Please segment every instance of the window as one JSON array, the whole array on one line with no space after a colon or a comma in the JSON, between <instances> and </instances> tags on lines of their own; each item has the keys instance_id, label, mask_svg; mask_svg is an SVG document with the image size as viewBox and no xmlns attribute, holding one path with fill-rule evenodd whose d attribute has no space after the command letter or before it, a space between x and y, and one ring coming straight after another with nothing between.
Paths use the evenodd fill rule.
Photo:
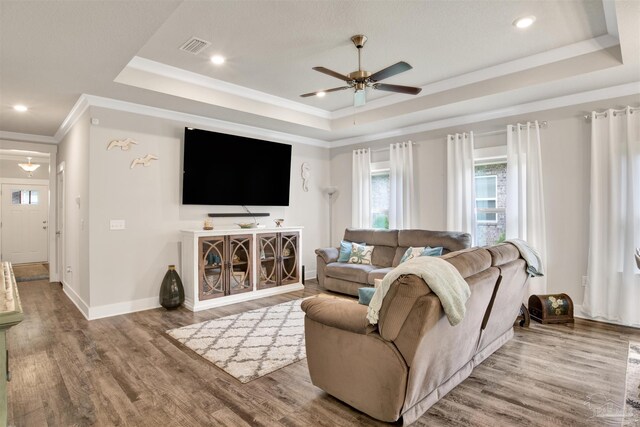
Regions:
<instances>
[{"instance_id":1,"label":"window","mask_svg":"<svg viewBox=\"0 0 640 427\"><path fill-rule=\"evenodd\" d=\"M493 223L497 222L497 212L488 211L497 207L497 175L489 175L481 176L475 175L476 208L477 222Z\"/></svg>"},{"instance_id":2,"label":"window","mask_svg":"<svg viewBox=\"0 0 640 427\"><path fill-rule=\"evenodd\" d=\"M371 163L371 222L372 228L385 229L389 229L390 183L390 172L388 162Z\"/></svg>"},{"instance_id":3,"label":"window","mask_svg":"<svg viewBox=\"0 0 640 427\"><path fill-rule=\"evenodd\" d=\"M11 195L12 205L38 205L38 191L22 190L18 190L16 191L12 191Z\"/></svg>"},{"instance_id":4,"label":"window","mask_svg":"<svg viewBox=\"0 0 640 427\"><path fill-rule=\"evenodd\" d=\"M489 161L485 160L476 162L475 170L476 214L476 245L481 246L492 245L505 240L506 234L506 216L505 212L506 204L506 177L507 165L503 159L495 160Z\"/></svg>"}]
</instances>

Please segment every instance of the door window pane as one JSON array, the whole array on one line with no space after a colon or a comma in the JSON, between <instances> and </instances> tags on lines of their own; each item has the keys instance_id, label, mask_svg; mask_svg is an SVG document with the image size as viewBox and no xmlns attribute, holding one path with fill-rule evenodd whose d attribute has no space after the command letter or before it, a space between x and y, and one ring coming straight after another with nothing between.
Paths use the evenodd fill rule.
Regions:
<instances>
[{"instance_id":1,"label":"door window pane","mask_svg":"<svg viewBox=\"0 0 640 427\"><path fill-rule=\"evenodd\" d=\"M39 201L39 192L35 190L32 191L28 190L19 190L15 191L12 191L11 195L12 205L38 205Z\"/></svg>"}]
</instances>

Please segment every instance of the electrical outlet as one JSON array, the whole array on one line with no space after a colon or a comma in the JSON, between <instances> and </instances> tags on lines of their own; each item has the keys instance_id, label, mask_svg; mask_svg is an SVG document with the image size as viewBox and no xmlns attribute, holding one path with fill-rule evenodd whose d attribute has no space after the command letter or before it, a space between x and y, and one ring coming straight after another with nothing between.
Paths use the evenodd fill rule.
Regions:
<instances>
[{"instance_id":1,"label":"electrical outlet","mask_svg":"<svg viewBox=\"0 0 640 427\"><path fill-rule=\"evenodd\" d=\"M586 276L582 276L582 287L586 287L588 283L588 277Z\"/></svg>"}]
</instances>

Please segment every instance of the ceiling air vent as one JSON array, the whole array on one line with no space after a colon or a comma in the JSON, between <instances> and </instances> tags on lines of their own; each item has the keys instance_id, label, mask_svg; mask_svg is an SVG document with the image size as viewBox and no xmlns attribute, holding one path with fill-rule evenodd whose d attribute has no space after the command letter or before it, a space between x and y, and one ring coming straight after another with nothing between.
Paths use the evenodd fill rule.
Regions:
<instances>
[{"instance_id":1,"label":"ceiling air vent","mask_svg":"<svg viewBox=\"0 0 640 427\"><path fill-rule=\"evenodd\" d=\"M212 44L207 41L200 39L196 37L192 37L182 45L179 49L181 50L195 55L200 53L206 48Z\"/></svg>"}]
</instances>

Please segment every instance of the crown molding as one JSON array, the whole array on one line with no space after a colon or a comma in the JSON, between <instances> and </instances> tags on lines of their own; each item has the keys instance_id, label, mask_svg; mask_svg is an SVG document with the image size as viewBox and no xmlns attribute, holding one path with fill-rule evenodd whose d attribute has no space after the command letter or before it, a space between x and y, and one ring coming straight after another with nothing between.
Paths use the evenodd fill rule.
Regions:
<instances>
[{"instance_id":1,"label":"crown molding","mask_svg":"<svg viewBox=\"0 0 640 427\"><path fill-rule=\"evenodd\" d=\"M80 118L86 111L89 107L88 100L84 94L79 97L67 116L62 123L57 131L54 135L54 138L58 144L66 135L69 131L77 122Z\"/></svg>"},{"instance_id":2,"label":"crown molding","mask_svg":"<svg viewBox=\"0 0 640 427\"><path fill-rule=\"evenodd\" d=\"M329 149L329 145L327 141L247 125L241 124L185 113L108 98L84 94L80 98L84 98L89 106L99 107L175 121L184 122L186 127L192 127L202 126L217 131L230 133L248 137L270 140L277 142L296 143L320 147Z\"/></svg>"},{"instance_id":3,"label":"crown molding","mask_svg":"<svg viewBox=\"0 0 640 427\"><path fill-rule=\"evenodd\" d=\"M331 114L329 111L277 96L220 80L141 57L134 56L124 69L130 68L158 75L172 79L226 93L247 99L291 110L325 119L331 119Z\"/></svg>"},{"instance_id":4,"label":"crown molding","mask_svg":"<svg viewBox=\"0 0 640 427\"><path fill-rule=\"evenodd\" d=\"M616 12L615 1L611 0L602 0L602 3L605 20L607 30L608 34L617 38L619 37L617 18Z\"/></svg>"},{"instance_id":5,"label":"crown molding","mask_svg":"<svg viewBox=\"0 0 640 427\"><path fill-rule=\"evenodd\" d=\"M12 132L4 131L0 131L0 139L5 140L9 140L25 142L30 142L50 144L56 144L58 141L54 137L43 135L29 134Z\"/></svg>"},{"instance_id":6,"label":"crown molding","mask_svg":"<svg viewBox=\"0 0 640 427\"><path fill-rule=\"evenodd\" d=\"M456 126L461 126L490 120L537 112L608 99L632 95L640 94L640 80L626 84L547 99L484 112L448 118L378 133L336 140L330 142L331 148L335 148L364 143L395 137L404 137L409 135Z\"/></svg>"}]
</instances>

